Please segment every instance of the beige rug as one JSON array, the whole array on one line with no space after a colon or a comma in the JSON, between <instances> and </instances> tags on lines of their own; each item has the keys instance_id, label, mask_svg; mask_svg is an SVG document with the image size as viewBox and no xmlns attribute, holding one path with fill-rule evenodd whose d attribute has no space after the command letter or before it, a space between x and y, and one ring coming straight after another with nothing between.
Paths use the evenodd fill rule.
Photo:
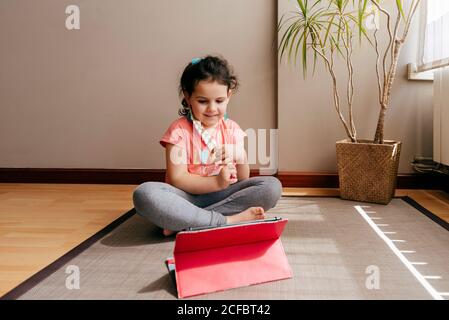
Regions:
<instances>
[{"instance_id":1,"label":"beige rug","mask_svg":"<svg viewBox=\"0 0 449 320\"><path fill-rule=\"evenodd\" d=\"M407 202L413 200L396 198L387 206L345 201L338 198L310 197L282 197L277 206L268 212L268 217L278 216L290 219L281 238L294 275L291 279L262 284L194 297L189 299L442 299L449 298L449 231L437 223ZM157 228L142 218L129 212L129 218L109 232L96 239L90 239L91 244L81 246L2 298L11 299L177 299L175 288L164 264L165 257L172 256L174 237L164 238ZM79 269L79 290L72 280ZM433 218L431 213L423 211Z\"/></svg>"}]
</instances>

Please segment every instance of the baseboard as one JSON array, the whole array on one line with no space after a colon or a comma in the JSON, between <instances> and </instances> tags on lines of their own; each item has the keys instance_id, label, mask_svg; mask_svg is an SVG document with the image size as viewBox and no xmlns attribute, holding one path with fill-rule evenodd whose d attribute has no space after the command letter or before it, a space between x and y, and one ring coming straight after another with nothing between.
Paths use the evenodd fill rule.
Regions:
<instances>
[{"instance_id":1,"label":"baseboard","mask_svg":"<svg viewBox=\"0 0 449 320\"><path fill-rule=\"evenodd\" d=\"M91 169L69 168L0 168L0 183L58 183L81 184L129 184L133 185L142 183L146 181L164 181L165 177L165 169Z\"/></svg>"},{"instance_id":2,"label":"baseboard","mask_svg":"<svg viewBox=\"0 0 449 320\"><path fill-rule=\"evenodd\" d=\"M57 183L80 184L125 184L136 185L148 181L165 181L165 169L91 169L65 168L61 169L55 168L0 168L0 183ZM280 171L275 175L279 179L284 187L323 188L338 188L338 175L334 173L321 173L286 171ZM428 189L449 190L449 178L445 176L434 174L415 174L402 174L398 175L397 188L402 189ZM249 176L259 176L259 169L252 169Z\"/></svg>"},{"instance_id":3,"label":"baseboard","mask_svg":"<svg viewBox=\"0 0 449 320\"><path fill-rule=\"evenodd\" d=\"M148 181L165 181L165 169L93 169L71 168L0 168L0 183L56 183L79 184L125 184L136 185ZM255 176L259 175L258 169L250 171L250 176Z\"/></svg>"},{"instance_id":4,"label":"baseboard","mask_svg":"<svg viewBox=\"0 0 449 320\"><path fill-rule=\"evenodd\" d=\"M330 173L310 173L286 171L284 172L280 171L277 175L282 183L283 187L328 188L339 188L339 183L338 174ZM399 174L397 180L397 189L418 189L449 190L449 178L438 174L419 174L412 173L408 174Z\"/></svg>"},{"instance_id":5,"label":"baseboard","mask_svg":"<svg viewBox=\"0 0 449 320\"><path fill-rule=\"evenodd\" d=\"M284 171L279 171L276 175L281 182L284 187L289 187L312 188L338 188L339 184L338 175L333 173L320 173L306 172Z\"/></svg>"}]
</instances>

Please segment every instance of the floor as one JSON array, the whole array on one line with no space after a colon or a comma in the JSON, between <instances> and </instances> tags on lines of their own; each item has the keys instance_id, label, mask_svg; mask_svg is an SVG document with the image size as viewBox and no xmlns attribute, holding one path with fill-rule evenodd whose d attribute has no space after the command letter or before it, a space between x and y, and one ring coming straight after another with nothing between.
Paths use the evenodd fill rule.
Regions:
<instances>
[{"instance_id":1,"label":"floor","mask_svg":"<svg viewBox=\"0 0 449 320\"><path fill-rule=\"evenodd\" d=\"M2 183L0 187L0 296L7 292L88 238L133 207L131 194L137 185L100 185L78 184L16 184ZM397 190L396 196L409 196L426 208L445 220L449 222L449 194L436 190ZM338 189L283 188L283 196L338 196Z\"/></svg>"}]
</instances>

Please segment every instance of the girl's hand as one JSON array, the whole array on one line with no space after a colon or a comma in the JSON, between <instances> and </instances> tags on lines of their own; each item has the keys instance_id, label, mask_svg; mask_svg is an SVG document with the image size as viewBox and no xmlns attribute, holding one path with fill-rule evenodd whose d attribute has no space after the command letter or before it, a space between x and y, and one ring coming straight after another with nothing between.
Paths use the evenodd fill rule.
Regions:
<instances>
[{"instance_id":1,"label":"girl's hand","mask_svg":"<svg viewBox=\"0 0 449 320\"><path fill-rule=\"evenodd\" d=\"M224 145L217 146L215 150L214 149L215 157L215 162L219 164L226 164L231 163L235 161L238 165L239 164L243 163L244 155L244 148L240 147L237 146L239 145L227 144L222 144Z\"/></svg>"},{"instance_id":2,"label":"girl's hand","mask_svg":"<svg viewBox=\"0 0 449 320\"><path fill-rule=\"evenodd\" d=\"M219 186L223 189L227 188L230 184L236 183L238 181L237 176L237 170L235 166L231 163L228 163L222 167L218 176L217 177Z\"/></svg>"}]
</instances>

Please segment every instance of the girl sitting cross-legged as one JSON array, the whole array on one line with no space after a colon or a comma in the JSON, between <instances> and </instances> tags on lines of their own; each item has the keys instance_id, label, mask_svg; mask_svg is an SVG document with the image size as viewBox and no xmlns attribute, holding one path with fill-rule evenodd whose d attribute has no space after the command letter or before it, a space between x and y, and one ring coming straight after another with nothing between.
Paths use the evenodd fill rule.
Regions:
<instances>
[{"instance_id":1,"label":"girl sitting cross-legged","mask_svg":"<svg viewBox=\"0 0 449 320\"><path fill-rule=\"evenodd\" d=\"M238 86L237 78L233 74L226 60L212 56L193 59L185 68L180 81L180 93L183 97L182 107L179 111L180 117L171 124L160 140L160 144L165 147L166 161L166 173L165 182L145 182L134 189L133 200L136 212L161 228L166 236L191 227L219 226L239 222L264 219L266 211L275 206L281 195L282 189L281 183L277 178L270 176L249 177L249 166L244 145L244 138L246 134L235 121L229 119L226 112L231 96Z\"/></svg>"}]
</instances>

